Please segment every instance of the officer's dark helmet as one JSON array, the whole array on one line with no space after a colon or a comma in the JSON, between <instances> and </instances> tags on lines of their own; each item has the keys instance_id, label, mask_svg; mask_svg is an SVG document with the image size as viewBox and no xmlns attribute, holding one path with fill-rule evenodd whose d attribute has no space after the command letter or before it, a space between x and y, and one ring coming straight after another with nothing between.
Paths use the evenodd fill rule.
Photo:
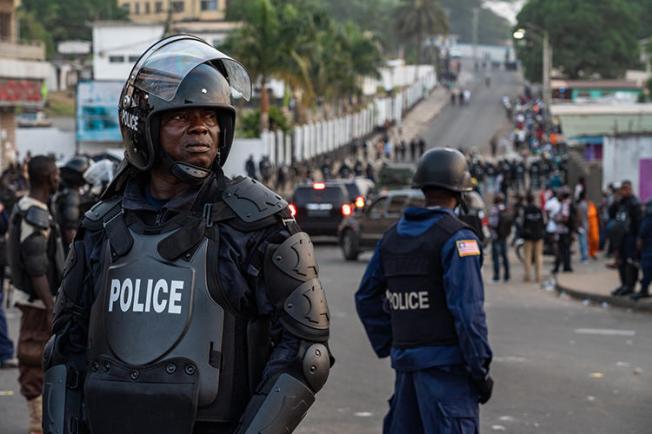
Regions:
<instances>
[{"instance_id":1,"label":"officer's dark helmet","mask_svg":"<svg viewBox=\"0 0 652 434\"><path fill-rule=\"evenodd\" d=\"M82 176L90 166L90 159L82 155L76 155L67 161L60 169L61 178L67 185L80 187L87 183Z\"/></svg>"},{"instance_id":2,"label":"officer's dark helmet","mask_svg":"<svg viewBox=\"0 0 652 434\"><path fill-rule=\"evenodd\" d=\"M465 157L462 153L454 149L448 148L435 148L424 153L418 162L416 172L414 176L412 186L420 189L437 188L446 190L457 193L472 192L472 182Z\"/></svg>"},{"instance_id":3,"label":"officer's dark helmet","mask_svg":"<svg viewBox=\"0 0 652 434\"><path fill-rule=\"evenodd\" d=\"M219 154L213 166L223 165L230 151L234 136L236 114L230 96L247 100L251 97L251 83L248 73L240 63L214 48L203 40L194 36L181 34L164 38L147 49L135 64L122 90L119 102L119 121L125 148L125 156L130 166L140 171L148 171L159 157L177 177L192 181L204 179L211 171L185 163L173 161L158 144L161 112L185 108L210 108L216 111L221 131Z\"/></svg>"}]
</instances>

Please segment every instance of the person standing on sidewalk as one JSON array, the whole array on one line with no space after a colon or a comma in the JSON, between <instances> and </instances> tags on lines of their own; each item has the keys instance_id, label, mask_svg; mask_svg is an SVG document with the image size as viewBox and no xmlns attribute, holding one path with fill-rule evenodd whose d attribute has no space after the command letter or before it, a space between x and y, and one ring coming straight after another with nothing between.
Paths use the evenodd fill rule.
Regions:
<instances>
[{"instance_id":1,"label":"person standing on sidewalk","mask_svg":"<svg viewBox=\"0 0 652 434\"><path fill-rule=\"evenodd\" d=\"M427 151L419 162L413 182L414 187L424 191L425 207L407 209L404 216L383 235L366 270L355 296L356 308L375 353L382 358L390 356L392 368L396 371L395 389L383 427L383 434L415 434L446 433L473 434L479 432L479 405L487 402L492 395L493 381L489 375L492 352L489 344L484 305L484 291L481 269L483 256L480 244L473 230L455 216L454 209L462 203L462 193L471 191L471 178L462 153L449 148L439 148Z\"/></svg>"},{"instance_id":2,"label":"person standing on sidewalk","mask_svg":"<svg viewBox=\"0 0 652 434\"><path fill-rule=\"evenodd\" d=\"M586 198L586 189L581 189L578 194L577 213L578 220L577 223L578 242L580 251L580 259L582 263L586 263L588 260L588 234L589 230L588 209L588 202Z\"/></svg>"},{"instance_id":3,"label":"person standing on sidewalk","mask_svg":"<svg viewBox=\"0 0 652 434\"><path fill-rule=\"evenodd\" d=\"M510 281L510 266L508 256L508 246L507 239L511 233L513 221L513 215L510 209L504 204L504 196L499 192L494 199L494 204L489 213L489 222L492 238L491 248L493 268L493 281L496 282L500 281L500 274L501 262L504 269L503 277L505 282Z\"/></svg>"},{"instance_id":4,"label":"person standing on sidewalk","mask_svg":"<svg viewBox=\"0 0 652 434\"><path fill-rule=\"evenodd\" d=\"M617 260L619 275L621 286L612 292L613 295L629 295L633 293L638 279L638 267L635 262L636 252L636 242L639 232L641 217L641 207L638 198L633 194L631 182L626 180L621 183L620 196L615 215L614 232L621 232L622 236L618 238L618 245L614 246L617 251Z\"/></svg>"},{"instance_id":5,"label":"person standing on sidewalk","mask_svg":"<svg viewBox=\"0 0 652 434\"><path fill-rule=\"evenodd\" d=\"M21 394L27 399L29 410L29 428L31 433L41 433L41 422L43 378L42 359L44 347L50 335L54 298L62 278L64 261L62 240L58 228L48 208L48 203L51 197L57 190L59 182L59 171L53 159L45 156L35 156L28 162L28 171L30 186L29 195L22 197L14 207L9 223L8 256L13 285L17 288L16 295L16 305L22 313L17 350L19 366L19 381Z\"/></svg>"},{"instance_id":6,"label":"person standing on sidewalk","mask_svg":"<svg viewBox=\"0 0 652 434\"><path fill-rule=\"evenodd\" d=\"M526 196L526 204L521 213L522 236L524 240L524 268L525 270L524 281L529 283L531 276L531 268L533 263L535 270L535 282L541 283L541 272L543 256L543 240L545 232L545 222L543 213L535 204L535 199L532 193L528 192Z\"/></svg>"},{"instance_id":7,"label":"person standing on sidewalk","mask_svg":"<svg viewBox=\"0 0 652 434\"><path fill-rule=\"evenodd\" d=\"M652 282L652 200L647 202L645 209L645 214L642 220L639 233L638 246L640 253L640 264L643 276L641 282L641 288L639 292L632 295L632 299L636 301L640 299L650 297L649 287Z\"/></svg>"},{"instance_id":8,"label":"person standing on sidewalk","mask_svg":"<svg viewBox=\"0 0 652 434\"><path fill-rule=\"evenodd\" d=\"M0 369L10 369L17 368L17 361L14 357L14 345L9 336L7 323L4 309L5 305L4 296L4 270L6 263L6 234L8 227L8 216L4 203L0 202L0 257L3 261L0 261Z\"/></svg>"},{"instance_id":9,"label":"person standing on sidewalk","mask_svg":"<svg viewBox=\"0 0 652 434\"><path fill-rule=\"evenodd\" d=\"M559 267L563 265L563 272L572 272L571 261L571 248L574 226L574 219L576 212L572 203L572 196L568 188L563 188L560 194L560 209L554 216L556 226L557 248L553 274L559 273Z\"/></svg>"}]
</instances>

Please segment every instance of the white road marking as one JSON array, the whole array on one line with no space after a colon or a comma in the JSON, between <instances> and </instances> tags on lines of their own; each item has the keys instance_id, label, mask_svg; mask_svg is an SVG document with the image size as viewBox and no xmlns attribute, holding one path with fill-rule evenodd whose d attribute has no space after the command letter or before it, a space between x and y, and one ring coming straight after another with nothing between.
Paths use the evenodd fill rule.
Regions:
<instances>
[{"instance_id":1,"label":"white road marking","mask_svg":"<svg viewBox=\"0 0 652 434\"><path fill-rule=\"evenodd\" d=\"M635 336L636 332L633 330L606 329L605 329L580 328L573 331L577 334L593 335L612 336Z\"/></svg>"},{"instance_id":2,"label":"white road marking","mask_svg":"<svg viewBox=\"0 0 652 434\"><path fill-rule=\"evenodd\" d=\"M369 412L357 412L353 414L358 417L369 417L373 416L373 413Z\"/></svg>"}]
</instances>

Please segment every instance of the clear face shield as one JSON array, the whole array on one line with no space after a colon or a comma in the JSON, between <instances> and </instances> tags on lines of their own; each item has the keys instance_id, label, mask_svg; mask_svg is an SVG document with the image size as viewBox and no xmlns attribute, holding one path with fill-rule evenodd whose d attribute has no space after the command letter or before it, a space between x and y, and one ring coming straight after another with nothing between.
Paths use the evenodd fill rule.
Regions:
<instances>
[{"instance_id":1,"label":"clear face shield","mask_svg":"<svg viewBox=\"0 0 652 434\"><path fill-rule=\"evenodd\" d=\"M143 54L132 70L128 82L128 89L122 102L123 106L130 106L133 87L140 89L165 101L170 101L174 98L181 83L187 74L200 64L208 62L212 62L220 67L230 86L231 96L234 100L250 100L252 92L251 80L245 68L238 62L202 40L191 35L176 35L160 41Z\"/></svg>"}]
</instances>

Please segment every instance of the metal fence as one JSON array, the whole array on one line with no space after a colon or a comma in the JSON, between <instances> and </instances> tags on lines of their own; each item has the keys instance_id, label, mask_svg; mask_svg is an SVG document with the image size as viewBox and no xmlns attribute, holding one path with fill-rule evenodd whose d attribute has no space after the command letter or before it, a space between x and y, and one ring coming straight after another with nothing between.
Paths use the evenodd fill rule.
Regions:
<instances>
[{"instance_id":1,"label":"metal fence","mask_svg":"<svg viewBox=\"0 0 652 434\"><path fill-rule=\"evenodd\" d=\"M356 113L333 119L296 126L287 134L280 131L264 131L261 137L263 144L264 153L269 156L272 163L277 166L307 160L332 151L372 132L376 127L380 127L388 123L400 123L404 114L422 99L428 95L436 85L436 73L432 71L418 79L414 83L393 96L375 99L364 109Z\"/></svg>"}]
</instances>

